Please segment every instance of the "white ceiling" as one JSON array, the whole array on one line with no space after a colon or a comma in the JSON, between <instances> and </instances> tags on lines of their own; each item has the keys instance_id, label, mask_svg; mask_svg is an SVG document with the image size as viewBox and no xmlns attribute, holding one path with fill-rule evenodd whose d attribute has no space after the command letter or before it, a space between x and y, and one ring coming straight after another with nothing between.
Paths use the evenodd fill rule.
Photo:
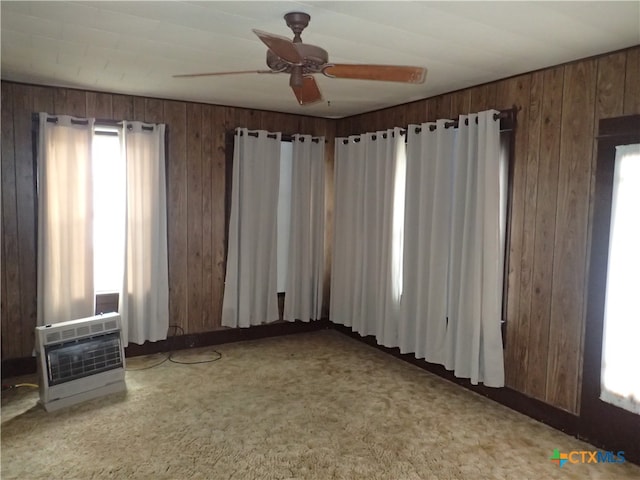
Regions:
<instances>
[{"instance_id":1,"label":"white ceiling","mask_svg":"<svg viewBox=\"0 0 640 480\"><path fill-rule=\"evenodd\" d=\"M239 1L225 2L25 2L1 1L1 75L6 80L235 106L327 117L341 117L383 108L574 60L640 44L640 1L538 2L398 2L326 1L304 2ZM265 46L251 31L252 27L292 38L282 16L289 11L301 11L311 14L310 26L302 33L303 41L324 47L334 63L375 63L425 66L428 70L425 84L416 85L316 77L325 101L301 108L288 86L288 76L251 74L187 79L173 79L172 74L265 69Z\"/></svg>"}]
</instances>

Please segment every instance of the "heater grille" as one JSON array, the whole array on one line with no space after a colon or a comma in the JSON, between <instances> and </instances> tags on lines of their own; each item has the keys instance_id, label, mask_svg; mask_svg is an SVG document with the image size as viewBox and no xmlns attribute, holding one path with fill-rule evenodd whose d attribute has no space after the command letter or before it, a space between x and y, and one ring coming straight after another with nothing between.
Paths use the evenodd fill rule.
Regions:
<instances>
[{"instance_id":1,"label":"heater grille","mask_svg":"<svg viewBox=\"0 0 640 480\"><path fill-rule=\"evenodd\" d=\"M120 336L117 331L96 337L90 337L60 344L45 347L49 385L57 385L104 371L122 367L123 363L121 352Z\"/></svg>"},{"instance_id":2,"label":"heater grille","mask_svg":"<svg viewBox=\"0 0 640 480\"><path fill-rule=\"evenodd\" d=\"M52 411L94 398L126 390L125 377L125 358L121 335L121 317L115 312L90 317L39 326L36 327L36 350L40 389L40 401L47 411Z\"/></svg>"}]
</instances>

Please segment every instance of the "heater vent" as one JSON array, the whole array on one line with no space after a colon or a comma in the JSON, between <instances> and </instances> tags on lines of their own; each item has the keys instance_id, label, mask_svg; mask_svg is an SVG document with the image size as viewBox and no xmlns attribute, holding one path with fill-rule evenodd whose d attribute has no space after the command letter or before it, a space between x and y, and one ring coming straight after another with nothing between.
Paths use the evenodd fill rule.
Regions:
<instances>
[{"instance_id":1,"label":"heater vent","mask_svg":"<svg viewBox=\"0 0 640 480\"><path fill-rule=\"evenodd\" d=\"M59 342L61 340L60 333L58 332L54 332L46 335L46 342L49 343Z\"/></svg>"},{"instance_id":2,"label":"heater vent","mask_svg":"<svg viewBox=\"0 0 640 480\"><path fill-rule=\"evenodd\" d=\"M91 325L91 333L95 333L102 332L104 329L102 323L95 323Z\"/></svg>"},{"instance_id":3,"label":"heater vent","mask_svg":"<svg viewBox=\"0 0 640 480\"><path fill-rule=\"evenodd\" d=\"M125 359L120 327L121 318L116 312L81 319L36 327L36 352L38 364L40 391L40 400L46 410L50 411L100 396L125 390Z\"/></svg>"},{"instance_id":4,"label":"heater vent","mask_svg":"<svg viewBox=\"0 0 640 480\"><path fill-rule=\"evenodd\" d=\"M75 329L71 328L72 329L68 329L64 330L61 332L63 341L64 340L67 340L75 337Z\"/></svg>"},{"instance_id":5,"label":"heater vent","mask_svg":"<svg viewBox=\"0 0 640 480\"><path fill-rule=\"evenodd\" d=\"M89 338L70 343L65 343L46 348L49 377L49 385L56 385L111 369L122 367L121 349L119 333L111 333L95 338Z\"/></svg>"},{"instance_id":6,"label":"heater vent","mask_svg":"<svg viewBox=\"0 0 640 480\"><path fill-rule=\"evenodd\" d=\"M90 330L89 326L85 325L85 326L78 327L76 331L76 336L85 336L90 334Z\"/></svg>"}]
</instances>

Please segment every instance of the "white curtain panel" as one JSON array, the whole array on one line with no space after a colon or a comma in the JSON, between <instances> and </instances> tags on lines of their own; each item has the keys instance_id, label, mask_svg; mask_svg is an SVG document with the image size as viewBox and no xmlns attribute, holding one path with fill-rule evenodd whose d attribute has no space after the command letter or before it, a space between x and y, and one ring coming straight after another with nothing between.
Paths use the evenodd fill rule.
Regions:
<instances>
[{"instance_id":1,"label":"white curtain panel","mask_svg":"<svg viewBox=\"0 0 640 480\"><path fill-rule=\"evenodd\" d=\"M356 160L363 157L365 144L359 141L360 136L352 136L348 138L336 138L334 149L334 216L332 260L330 283L330 318L332 322L351 327L361 322L354 322L354 298L359 295L361 287L356 269L356 245L362 240L359 230L356 226L358 199L361 190L358 181L359 162Z\"/></svg>"},{"instance_id":2,"label":"white curtain panel","mask_svg":"<svg viewBox=\"0 0 640 480\"><path fill-rule=\"evenodd\" d=\"M92 315L94 310L94 276L92 206L93 199L91 154L93 119L74 119L68 116L59 115L54 123L47 121L49 117L46 113L40 113L37 163L38 175L38 291L37 324L42 325L77 319Z\"/></svg>"},{"instance_id":3,"label":"white curtain panel","mask_svg":"<svg viewBox=\"0 0 640 480\"><path fill-rule=\"evenodd\" d=\"M332 270L330 314L332 321L348 326L362 335L375 335L379 343L388 346L395 346L397 341L397 318L399 313L401 282L398 265L401 257L393 248L395 199L398 186L396 180L403 168L399 168L399 161L403 160L404 138L400 134L400 129L396 129L336 139L335 161L334 253Z\"/></svg>"},{"instance_id":4,"label":"white curtain panel","mask_svg":"<svg viewBox=\"0 0 640 480\"><path fill-rule=\"evenodd\" d=\"M448 120L409 126L407 132L407 147L401 311L398 322L398 345L403 353L414 352L416 357L443 365L457 376L470 379L473 384L480 382L492 387L504 386L503 352L500 326L504 252L504 226L502 220L507 198L501 190L499 122L493 118L496 111L491 110L458 118L458 128L446 127Z\"/></svg>"},{"instance_id":5,"label":"white curtain panel","mask_svg":"<svg viewBox=\"0 0 640 480\"><path fill-rule=\"evenodd\" d=\"M500 331L504 257L504 231L500 221L504 200L500 187L500 154L499 121L494 119L495 110L489 110L482 113L459 117L454 150L453 190L451 234L448 322L445 367L453 371L456 376L470 379L473 384L481 382L490 387L504 387L503 343Z\"/></svg>"},{"instance_id":6,"label":"white curtain panel","mask_svg":"<svg viewBox=\"0 0 640 480\"><path fill-rule=\"evenodd\" d=\"M439 120L435 123L426 123L420 126L410 125L407 130L407 161L403 275L403 286L402 311L399 322L398 343L402 353L413 352L417 358L423 358L432 363L445 364L445 342L447 327L447 284L449 263L453 164L454 128L445 128L446 120Z\"/></svg>"},{"instance_id":7,"label":"white curtain panel","mask_svg":"<svg viewBox=\"0 0 640 480\"><path fill-rule=\"evenodd\" d=\"M157 341L166 338L169 322L167 230L165 151L165 125L149 125L138 122L124 122L124 139L126 159L127 183L125 254L125 271L119 311L122 317L123 336L126 345L129 341L140 345L146 341Z\"/></svg>"},{"instance_id":8,"label":"white curtain panel","mask_svg":"<svg viewBox=\"0 0 640 480\"><path fill-rule=\"evenodd\" d=\"M290 321L299 320L306 321L319 319L321 314L323 291L324 245L324 154L325 150L324 137L314 139L308 135L294 135L292 139L293 152L291 212L286 290L283 319Z\"/></svg>"},{"instance_id":9,"label":"white curtain panel","mask_svg":"<svg viewBox=\"0 0 640 480\"><path fill-rule=\"evenodd\" d=\"M278 201L281 134L262 131L249 131L240 127L236 132L234 149L228 255L222 313L222 325L229 327L247 327L277 320L279 316L277 300L277 207Z\"/></svg>"}]
</instances>

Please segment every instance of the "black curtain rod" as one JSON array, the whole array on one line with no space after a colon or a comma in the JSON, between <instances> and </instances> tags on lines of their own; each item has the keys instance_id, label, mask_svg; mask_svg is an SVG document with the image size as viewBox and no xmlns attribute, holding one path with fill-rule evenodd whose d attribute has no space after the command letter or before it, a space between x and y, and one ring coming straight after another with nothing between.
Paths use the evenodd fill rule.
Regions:
<instances>
[{"instance_id":1,"label":"black curtain rod","mask_svg":"<svg viewBox=\"0 0 640 480\"><path fill-rule=\"evenodd\" d=\"M511 114L511 108L510 110L499 112L501 113L495 113L493 116L494 121L504 118L510 118ZM452 127L457 128L459 123L456 119L455 121L445 122L444 127L448 129ZM435 131L437 127L434 125L429 125L429 131ZM423 129L420 127L415 127L415 133L420 133ZM465 125L469 125L469 118L467 117L464 122ZM478 124L478 117L475 117L475 123ZM401 134L405 134L407 130L403 130Z\"/></svg>"},{"instance_id":2,"label":"black curtain rod","mask_svg":"<svg viewBox=\"0 0 640 480\"><path fill-rule=\"evenodd\" d=\"M94 123L97 126L117 126L121 127L123 125L123 121L96 119ZM70 120L71 124L76 125L88 125L88 120L84 119L79 119L71 118ZM58 123L58 117L54 116L48 116L46 121L49 123ZM153 131L155 126L147 126L143 124L141 128L146 131ZM34 112L34 118L38 118L38 114ZM128 125L127 129L132 129L132 125Z\"/></svg>"},{"instance_id":3,"label":"black curtain rod","mask_svg":"<svg viewBox=\"0 0 640 480\"><path fill-rule=\"evenodd\" d=\"M515 128L517 112L519 109L514 105L511 109L501 110L493 115L493 120L505 120L505 128L500 128L502 132L512 130ZM448 129L452 127L457 128L459 122L455 120L454 121L446 122L443 126ZM434 125L429 125L429 131L435 131L437 127ZM415 127L415 133L420 133L423 129L420 127ZM407 130L402 128L399 135L405 135ZM352 139L356 143L361 142L359 137ZM346 144L350 141L344 138L341 143ZM465 125L468 125L469 118L465 118ZM382 137L387 138L388 134L383 132ZM377 135L374 134L371 138L376 141ZM477 125L478 119L476 116L475 122ZM502 121L500 126L502 127ZM393 132L391 136L394 136Z\"/></svg>"},{"instance_id":4,"label":"black curtain rod","mask_svg":"<svg viewBox=\"0 0 640 480\"><path fill-rule=\"evenodd\" d=\"M293 135L285 134L281 134L281 141L294 141L295 139ZM258 137L258 132L249 131L247 134L253 137ZM267 138L277 139L277 134L268 134ZM312 138L312 143L320 143L320 138ZM243 131L237 131L233 134L235 135L239 133L240 137L243 135ZM305 142L305 137L301 137L298 139L302 142Z\"/></svg>"}]
</instances>

